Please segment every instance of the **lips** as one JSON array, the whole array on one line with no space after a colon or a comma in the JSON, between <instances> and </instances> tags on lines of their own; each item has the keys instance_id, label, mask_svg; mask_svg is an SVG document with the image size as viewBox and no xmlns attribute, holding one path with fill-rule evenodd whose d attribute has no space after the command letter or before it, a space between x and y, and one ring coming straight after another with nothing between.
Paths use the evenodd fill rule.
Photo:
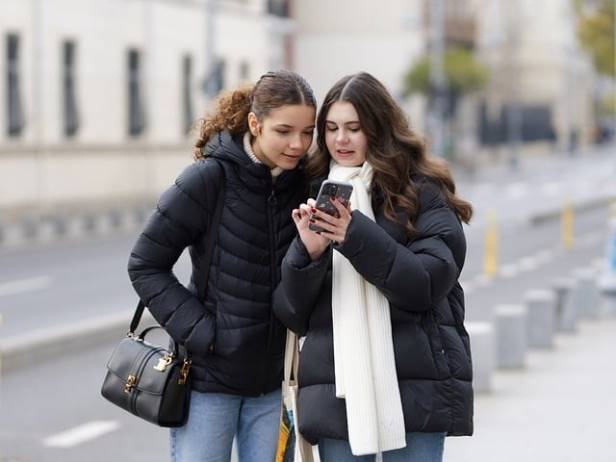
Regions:
<instances>
[{"instance_id":1,"label":"lips","mask_svg":"<svg viewBox=\"0 0 616 462\"><path fill-rule=\"evenodd\" d=\"M356 151L348 150L338 150L336 151L337 155L338 155L342 157L348 157L352 156L355 152Z\"/></svg>"},{"instance_id":2,"label":"lips","mask_svg":"<svg viewBox=\"0 0 616 462\"><path fill-rule=\"evenodd\" d=\"M300 159L301 156L296 156L283 153L282 152L282 156L284 156L286 158L295 160Z\"/></svg>"}]
</instances>

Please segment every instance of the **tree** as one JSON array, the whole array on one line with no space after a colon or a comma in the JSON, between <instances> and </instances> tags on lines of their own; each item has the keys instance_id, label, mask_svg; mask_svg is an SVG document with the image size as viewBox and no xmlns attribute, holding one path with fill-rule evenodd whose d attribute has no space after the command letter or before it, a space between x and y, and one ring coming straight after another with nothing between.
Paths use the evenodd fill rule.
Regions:
<instances>
[{"instance_id":1,"label":"tree","mask_svg":"<svg viewBox=\"0 0 616 462\"><path fill-rule=\"evenodd\" d=\"M616 77L615 56L615 29L616 3L612 0L600 0L596 8L590 12L586 13L579 9L581 16L578 25L578 36L583 46L591 56L595 68L599 73L609 77Z\"/></svg>"},{"instance_id":2,"label":"tree","mask_svg":"<svg viewBox=\"0 0 616 462\"><path fill-rule=\"evenodd\" d=\"M456 47L446 51L443 59L444 63L444 72L448 90L458 95L468 93L482 88L485 84L487 76L487 72L485 67L475 59L471 52L463 48ZM405 97L415 93L432 94L434 90L431 85L429 72L430 64L428 56L424 56L414 65L408 70L405 76L404 85Z\"/></svg>"},{"instance_id":3,"label":"tree","mask_svg":"<svg viewBox=\"0 0 616 462\"><path fill-rule=\"evenodd\" d=\"M460 47L453 47L446 50L443 57L443 70L446 83L444 92L441 96L445 98L445 104L444 117L450 122L454 122L450 127L445 129L447 139L443 154L447 157L456 157L456 121L458 102L462 95L484 88L487 78L487 70L480 62L476 60L471 51ZM410 67L404 78L404 95L408 96L415 93L425 94L428 98L429 105L434 104L436 93L439 89L434 88L430 78L430 60L429 56L424 56L420 60Z\"/></svg>"}]
</instances>

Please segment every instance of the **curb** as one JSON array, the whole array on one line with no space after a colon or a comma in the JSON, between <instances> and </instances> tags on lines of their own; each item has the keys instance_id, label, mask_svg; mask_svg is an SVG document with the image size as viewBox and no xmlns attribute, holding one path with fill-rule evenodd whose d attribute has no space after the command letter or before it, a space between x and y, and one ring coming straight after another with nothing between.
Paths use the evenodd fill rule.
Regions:
<instances>
[{"instance_id":1,"label":"curb","mask_svg":"<svg viewBox=\"0 0 616 462\"><path fill-rule=\"evenodd\" d=\"M7 212L0 220L0 250L21 248L34 244L41 244L65 241L91 236L106 236L125 231L134 231L140 229L152 211L154 205L145 202L126 206L109 206L101 208L62 209L46 212L33 210L21 213L17 216L12 216L11 212Z\"/></svg>"},{"instance_id":2,"label":"curb","mask_svg":"<svg viewBox=\"0 0 616 462\"><path fill-rule=\"evenodd\" d=\"M607 196L601 198L597 198L574 204L573 209L574 213L586 212L596 210L608 206L615 198ZM535 226L560 219L562 212L562 208L557 208L548 210L534 214L528 218L528 221L531 226Z\"/></svg>"},{"instance_id":3,"label":"curb","mask_svg":"<svg viewBox=\"0 0 616 462\"><path fill-rule=\"evenodd\" d=\"M132 315L131 313L120 313L111 315L89 319L60 327L43 328L21 335L0 339L0 350L1 372L6 374L34 364L42 362L55 356L86 349L113 341L118 341L126 334ZM140 324L147 325L157 324L149 312L145 311Z\"/></svg>"}]
</instances>

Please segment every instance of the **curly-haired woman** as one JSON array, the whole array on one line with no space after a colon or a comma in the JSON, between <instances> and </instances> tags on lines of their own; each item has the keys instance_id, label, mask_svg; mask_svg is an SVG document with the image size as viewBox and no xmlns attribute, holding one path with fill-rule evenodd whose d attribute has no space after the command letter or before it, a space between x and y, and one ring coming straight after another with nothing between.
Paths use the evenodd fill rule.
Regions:
<instances>
[{"instance_id":1,"label":"curly-haired woman","mask_svg":"<svg viewBox=\"0 0 616 462\"><path fill-rule=\"evenodd\" d=\"M289 70L266 73L253 87L234 91L220 99L216 112L203 120L195 147L195 160L161 197L155 210L133 248L128 267L133 287L154 317L176 341L186 348L192 360L191 375L192 388L188 421L183 427L171 430L171 460L185 462L230 461L233 438L237 438L239 458L243 461L272 462L276 450L280 409L280 392L286 331L272 314L272 294L280 280L280 263L296 232L290 213L306 197L302 159L312 142L317 105L312 90L303 78ZM199 273L204 267L204 236L217 232L205 300L198 299ZM179 283L172 271L173 265L188 246L192 263L192 276L188 289ZM225 198L219 225L216 230L210 225L218 200Z\"/></svg>"}]
</instances>

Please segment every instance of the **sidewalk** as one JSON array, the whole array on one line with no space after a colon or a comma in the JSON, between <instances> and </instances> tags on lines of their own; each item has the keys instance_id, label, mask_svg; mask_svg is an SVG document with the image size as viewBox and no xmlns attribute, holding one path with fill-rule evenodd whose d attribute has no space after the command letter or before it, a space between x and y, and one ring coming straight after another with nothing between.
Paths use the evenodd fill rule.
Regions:
<instances>
[{"instance_id":1,"label":"sidewalk","mask_svg":"<svg viewBox=\"0 0 616 462\"><path fill-rule=\"evenodd\" d=\"M577 334L559 334L554 351L532 351L528 356L527 367L523 370L511 372L498 371L494 381L494 391L487 395L477 395L475 402L475 436L468 438L447 438L444 461L449 462L518 462L522 461L559 462L611 462L616 461L616 370L614 358L616 354L616 318L598 320L581 322Z\"/></svg>"}]
</instances>

